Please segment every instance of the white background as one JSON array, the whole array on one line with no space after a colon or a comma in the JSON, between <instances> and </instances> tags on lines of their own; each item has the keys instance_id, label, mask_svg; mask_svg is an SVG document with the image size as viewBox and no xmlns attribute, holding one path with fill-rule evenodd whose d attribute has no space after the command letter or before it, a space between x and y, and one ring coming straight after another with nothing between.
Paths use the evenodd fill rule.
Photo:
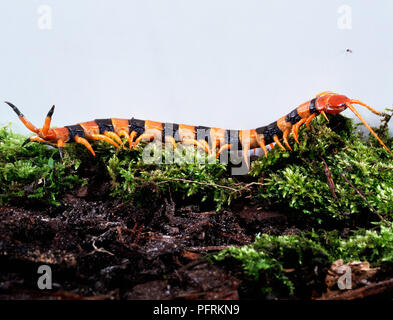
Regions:
<instances>
[{"instance_id":1,"label":"white background","mask_svg":"<svg viewBox=\"0 0 393 320\"><path fill-rule=\"evenodd\" d=\"M393 4L392 0L364 1L339 1L293 0L283 1L241 0L152 0L148 1L94 0L55 1L51 0L0 0L0 99L14 102L35 126L42 126L44 118L51 105L56 104L53 126L63 126L94 119L114 117L135 118L237 129L253 128L269 124L321 91L332 90L363 101L378 110L393 106ZM0 107L0 125L12 121L14 130L27 133L9 107L3 103ZM341 15L338 11L341 5L349 5L352 10L352 29L340 29L337 24ZM46 31L39 28L39 7L46 4L52 11L52 28ZM378 117L359 107L362 114L374 125L378 123ZM354 53L345 53L348 47ZM351 115L348 109L344 114Z\"/></svg>"}]
</instances>

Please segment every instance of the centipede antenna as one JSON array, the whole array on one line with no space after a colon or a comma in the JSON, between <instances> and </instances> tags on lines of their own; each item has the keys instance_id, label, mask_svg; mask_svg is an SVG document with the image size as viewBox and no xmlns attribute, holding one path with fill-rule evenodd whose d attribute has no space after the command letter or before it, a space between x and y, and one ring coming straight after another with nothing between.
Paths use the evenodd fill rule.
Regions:
<instances>
[{"instance_id":1,"label":"centipede antenna","mask_svg":"<svg viewBox=\"0 0 393 320\"><path fill-rule=\"evenodd\" d=\"M381 113L379 112L366 104L358 100L351 99L350 102L350 103L354 104L358 104L363 106L367 108L374 113L378 115Z\"/></svg>"},{"instance_id":2,"label":"centipede antenna","mask_svg":"<svg viewBox=\"0 0 393 320\"><path fill-rule=\"evenodd\" d=\"M44 136L47 135L48 131L50 127L52 115L53 115L55 107L55 105L53 105L49 111L45 119L44 125L42 129L42 133Z\"/></svg>"},{"instance_id":3,"label":"centipede antenna","mask_svg":"<svg viewBox=\"0 0 393 320\"><path fill-rule=\"evenodd\" d=\"M60 159L63 161L64 160L63 155L63 147L58 147L59 155L60 155Z\"/></svg>"},{"instance_id":4,"label":"centipede antenna","mask_svg":"<svg viewBox=\"0 0 393 320\"><path fill-rule=\"evenodd\" d=\"M358 112L351 103L346 103L347 106L359 119L367 128L371 133L380 143L391 155L392 153L389 149L384 143L373 130L364 119Z\"/></svg>"}]
</instances>

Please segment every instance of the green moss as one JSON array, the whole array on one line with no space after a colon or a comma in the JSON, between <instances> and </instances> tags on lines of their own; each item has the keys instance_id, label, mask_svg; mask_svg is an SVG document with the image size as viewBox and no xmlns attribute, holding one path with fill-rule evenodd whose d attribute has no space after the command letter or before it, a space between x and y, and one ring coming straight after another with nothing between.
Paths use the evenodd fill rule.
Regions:
<instances>
[{"instance_id":1,"label":"green moss","mask_svg":"<svg viewBox=\"0 0 393 320\"><path fill-rule=\"evenodd\" d=\"M250 276L263 295L272 294L283 296L301 295L298 291L305 288L309 283L322 285L327 270L336 259L343 259L344 263L356 260L361 261L369 261L373 267L385 263L393 264L393 230L391 222L388 226L380 225L380 231L358 230L347 238L339 237L337 231L325 232L313 232L296 235L275 236L266 234L257 236L253 244L238 248L232 247L224 250L213 256L213 261L230 261L234 260L240 265L245 277ZM229 263L232 268L237 264Z\"/></svg>"},{"instance_id":2,"label":"green moss","mask_svg":"<svg viewBox=\"0 0 393 320\"><path fill-rule=\"evenodd\" d=\"M26 137L11 132L8 126L0 129L0 205L8 203L15 203L20 199L29 198L56 205L59 205L59 196L68 190L81 183L81 180L76 173L76 170L79 165L78 161L67 158L63 163L58 160L57 150L40 144L30 144L23 148L21 146Z\"/></svg>"},{"instance_id":3,"label":"green moss","mask_svg":"<svg viewBox=\"0 0 393 320\"><path fill-rule=\"evenodd\" d=\"M310 131L303 129L300 135L300 145L295 145L293 153L283 152L277 148L273 150L267 159L261 158L253 163L251 174L255 177L264 176L265 186L258 195L262 202L268 200L273 206L290 207L312 217L322 223L325 217L332 217L336 219L347 219L348 215L363 212L373 213L373 208L380 214L389 218L393 213L393 164L392 157L375 141L365 142L359 133L355 132L352 121L341 116L330 117L331 123L327 126L324 119L320 118L312 124ZM334 195L327 182L324 161L329 169L334 183ZM385 137L388 147L392 148L392 142ZM344 175L354 188L341 176ZM359 195L359 191L364 197Z\"/></svg>"},{"instance_id":4,"label":"green moss","mask_svg":"<svg viewBox=\"0 0 393 320\"><path fill-rule=\"evenodd\" d=\"M173 197L181 201L207 202L214 203L218 211L224 205L228 205L240 188L235 185L233 178L228 175L226 165L220 163L214 158L208 156L192 147L178 148L173 152L174 163L166 163L166 159L170 156L168 150L163 150L157 145L152 145L152 153L161 157L160 159L152 157L150 163L142 159L142 145L132 152L126 151L113 155L108 162L107 168L112 180L112 196L139 203L150 202L155 199Z\"/></svg>"}]
</instances>

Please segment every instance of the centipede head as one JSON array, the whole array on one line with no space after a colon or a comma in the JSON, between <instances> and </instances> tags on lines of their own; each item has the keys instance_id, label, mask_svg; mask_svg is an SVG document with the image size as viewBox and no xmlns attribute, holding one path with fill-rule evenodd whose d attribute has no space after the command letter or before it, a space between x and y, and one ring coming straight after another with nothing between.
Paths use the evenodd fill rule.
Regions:
<instances>
[{"instance_id":1,"label":"centipede head","mask_svg":"<svg viewBox=\"0 0 393 320\"><path fill-rule=\"evenodd\" d=\"M329 93L318 98L317 104L316 106L317 110L323 114L325 113L336 114L340 113L349 108L356 116L367 128L370 132L391 155L392 153L389 149L377 135L374 131L365 120L358 112L353 105L355 104L360 105L365 107L374 113L379 115L380 113L361 101L349 98L343 95Z\"/></svg>"},{"instance_id":2,"label":"centipede head","mask_svg":"<svg viewBox=\"0 0 393 320\"><path fill-rule=\"evenodd\" d=\"M37 142L52 144L56 143L57 139L56 134L54 130L50 128L51 120L55 107L56 106L52 106L47 115L45 119L44 124L42 128L37 128L29 121L26 118L15 105L11 103L6 101L5 103L9 105L12 108L26 128L35 133L36 133L36 136L30 137L24 144L32 141Z\"/></svg>"}]
</instances>

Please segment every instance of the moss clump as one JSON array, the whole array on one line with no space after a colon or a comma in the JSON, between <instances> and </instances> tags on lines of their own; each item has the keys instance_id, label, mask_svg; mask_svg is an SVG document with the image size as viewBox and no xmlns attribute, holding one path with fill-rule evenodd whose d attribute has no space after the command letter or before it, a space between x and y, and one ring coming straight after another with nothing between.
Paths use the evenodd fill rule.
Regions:
<instances>
[{"instance_id":1,"label":"moss clump","mask_svg":"<svg viewBox=\"0 0 393 320\"><path fill-rule=\"evenodd\" d=\"M191 203L207 203L214 204L218 210L224 205L228 205L232 198L236 196L240 187L235 184L235 180L227 173L227 165L219 163L216 159L206 155L193 147L179 147L171 153L166 150L161 150L161 146L153 144L151 151L154 156L147 162L142 157L143 145L131 152L127 151L115 154L109 159L107 168L112 180L112 195L120 199L142 203L150 202L155 199L173 197L179 201L186 200ZM167 157L171 157L170 161L175 163L166 163Z\"/></svg>"},{"instance_id":2,"label":"moss clump","mask_svg":"<svg viewBox=\"0 0 393 320\"><path fill-rule=\"evenodd\" d=\"M72 160L68 157L63 163L58 160L57 150L52 148L38 144L30 144L24 148L20 147L27 137L18 134L12 133L8 126L0 129L0 205L8 203L15 203L23 199L32 199L56 205L60 204L57 198L67 190L71 189L82 182L76 173L76 171L80 163L76 160Z\"/></svg>"},{"instance_id":3,"label":"moss clump","mask_svg":"<svg viewBox=\"0 0 393 320\"><path fill-rule=\"evenodd\" d=\"M311 295L311 290L320 287L323 292L325 272L336 259L343 259L346 263L354 260L369 261L374 267L386 263L393 265L393 232L392 223L387 226L381 225L379 231L357 230L348 238L339 237L337 231L325 232L312 232L295 235L274 236L265 234L257 236L253 244L237 248L228 248L213 256L213 261L234 261L240 266L245 278L251 277L247 286L256 288L263 297L273 296L288 297L295 295L298 297ZM232 267L235 265L230 263Z\"/></svg>"},{"instance_id":4,"label":"moss clump","mask_svg":"<svg viewBox=\"0 0 393 320\"><path fill-rule=\"evenodd\" d=\"M393 166L392 157L374 140L364 141L359 133L355 132L352 121L341 116L330 117L330 124L326 125L324 118L319 118L311 127L311 131L303 130L300 136L300 145L295 145L293 153L283 152L277 148L273 150L267 159L262 158L254 162L251 174L255 177L263 176L265 185L258 195L262 202L268 200L272 207L289 207L309 216L321 224L328 217L340 220L347 219L350 215L362 212L368 214L376 211L383 216L390 217L393 212ZM330 172L334 188L327 184L326 166ZM392 148L392 141L385 137L388 147Z\"/></svg>"}]
</instances>

